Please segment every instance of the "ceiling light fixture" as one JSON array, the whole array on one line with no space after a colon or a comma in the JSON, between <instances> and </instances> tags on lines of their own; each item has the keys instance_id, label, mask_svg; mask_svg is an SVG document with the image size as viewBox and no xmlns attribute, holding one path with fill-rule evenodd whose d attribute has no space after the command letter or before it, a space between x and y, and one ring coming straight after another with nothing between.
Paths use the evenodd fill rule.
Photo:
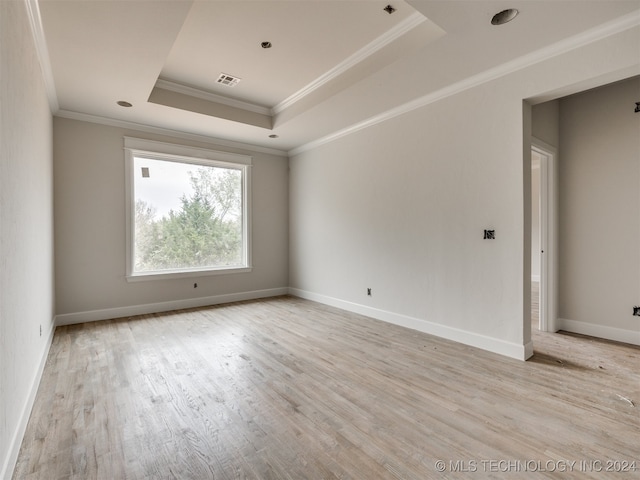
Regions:
<instances>
[{"instance_id":1,"label":"ceiling light fixture","mask_svg":"<svg viewBox=\"0 0 640 480\"><path fill-rule=\"evenodd\" d=\"M261 47L264 49L268 49L272 47L272 43L268 41L265 41L261 43Z\"/></svg>"},{"instance_id":2,"label":"ceiling light fixture","mask_svg":"<svg viewBox=\"0 0 640 480\"><path fill-rule=\"evenodd\" d=\"M133 106L130 102L124 101L123 102L122 100L117 102L117 105L128 108Z\"/></svg>"},{"instance_id":3,"label":"ceiling light fixture","mask_svg":"<svg viewBox=\"0 0 640 480\"><path fill-rule=\"evenodd\" d=\"M502 25L507 23L514 19L518 15L519 11L516 9L506 9L496 14L492 17L491 24L494 25Z\"/></svg>"},{"instance_id":4,"label":"ceiling light fixture","mask_svg":"<svg viewBox=\"0 0 640 480\"><path fill-rule=\"evenodd\" d=\"M384 8L383 10L390 14L394 13L397 10L390 4L385 7Z\"/></svg>"}]
</instances>

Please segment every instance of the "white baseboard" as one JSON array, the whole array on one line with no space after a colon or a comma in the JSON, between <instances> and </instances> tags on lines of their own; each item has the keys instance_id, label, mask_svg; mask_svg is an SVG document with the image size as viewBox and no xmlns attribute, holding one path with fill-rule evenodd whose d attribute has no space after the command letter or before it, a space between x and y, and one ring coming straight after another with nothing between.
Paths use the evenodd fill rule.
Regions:
<instances>
[{"instance_id":1,"label":"white baseboard","mask_svg":"<svg viewBox=\"0 0 640 480\"><path fill-rule=\"evenodd\" d=\"M569 319L559 318L557 324L559 330L611 340L636 345L640 345L640 329L636 330L628 330L604 325L594 324Z\"/></svg>"},{"instance_id":2,"label":"white baseboard","mask_svg":"<svg viewBox=\"0 0 640 480\"><path fill-rule=\"evenodd\" d=\"M530 341L524 345L524 356L523 360L526 360L532 357L534 353L534 350L533 341Z\"/></svg>"},{"instance_id":3,"label":"white baseboard","mask_svg":"<svg viewBox=\"0 0 640 480\"><path fill-rule=\"evenodd\" d=\"M45 347L42 352L37 371L31 383L28 396L24 403L20 416L18 424L10 440L9 445L8 454L0 471L0 479L11 479L13 475L23 439L35 400L49 352L52 343L55 330L55 319L51 324L51 328L47 334L45 341Z\"/></svg>"},{"instance_id":4,"label":"white baseboard","mask_svg":"<svg viewBox=\"0 0 640 480\"><path fill-rule=\"evenodd\" d=\"M60 326L140 315L147 314L164 312L189 308L203 307L208 306L239 301L258 299L288 294L288 287L252 291L229 294L178 300L148 304L137 305L104 309L56 315L56 325Z\"/></svg>"},{"instance_id":5,"label":"white baseboard","mask_svg":"<svg viewBox=\"0 0 640 480\"><path fill-rule=\"evenodd\" d=\"M520 360L525 360L533 354L533 344L521 345L497 339L436 323L363 305L294 288L289 288L289 294L295 296L321 303L411 329L461 343L502 355Z\"/></svg>"}]
</instances>

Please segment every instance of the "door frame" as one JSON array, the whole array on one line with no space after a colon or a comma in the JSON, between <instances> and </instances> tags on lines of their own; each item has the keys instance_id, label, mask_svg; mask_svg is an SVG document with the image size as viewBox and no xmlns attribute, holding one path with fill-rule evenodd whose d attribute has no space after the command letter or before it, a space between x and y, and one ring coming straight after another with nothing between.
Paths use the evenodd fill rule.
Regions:
<instances>
[{"instance_id":1,"label":"door frame","mask_svg":"<svg viewBox=\"0 0 640 480\"><path fill-rule=\"evenodd\" d=\"M554 332L558 331L557 322L557 306L558 238L557 232L558 206L558 172L557 149L536 138L532 138L531 150L540 156L540 184L539 189L540 211L540 279L539 320L539 331Z\"/></svg>"}]
</instances>

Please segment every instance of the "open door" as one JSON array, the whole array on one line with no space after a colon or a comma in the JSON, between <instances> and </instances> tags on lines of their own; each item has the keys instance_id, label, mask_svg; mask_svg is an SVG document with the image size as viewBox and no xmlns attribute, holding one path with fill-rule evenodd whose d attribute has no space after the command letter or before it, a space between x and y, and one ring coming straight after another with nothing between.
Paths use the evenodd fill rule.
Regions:
<instances>
[{"instance_id":1,"label":"open door","mask_svg":"<svg viewBox=\"0 0 640 480\"><path fill-rule=\"evenodd\" d=\"M556 321L556 293L557 283L556 279L557 251L557 230L555 226L556 218L557 196L555 188L557 175L556 149L534 138L532 144L532 168L539 168L538 206L539 232L539 241L532 240L532 245L538 245L539 254L531 256L538 259L539 265L539 331L557 332Z\"/></svg>"}]
</instances>

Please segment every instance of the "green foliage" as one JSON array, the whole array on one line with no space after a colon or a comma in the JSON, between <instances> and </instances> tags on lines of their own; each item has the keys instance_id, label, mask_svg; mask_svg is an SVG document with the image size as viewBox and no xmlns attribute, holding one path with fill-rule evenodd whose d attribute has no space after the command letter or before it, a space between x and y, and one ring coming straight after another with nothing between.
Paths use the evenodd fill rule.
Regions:
<instances>
[{"instance_id":1,"label":"green foliage","mask_svg":"<svg viewBox=\"0 0 640 480\"><path fill-rule=\"evenodd\" d=\"M172 269L182 269L239 265L242 261L242 191L241 172L237 170L206 167L196 167L195 172L190 172L190 181L194 192L188 197L183 194L178 212L171 210L167 216L155 220L155 210L140 199L135 202L135 271L154 271Z\"/></svg>"}]
</instances>

